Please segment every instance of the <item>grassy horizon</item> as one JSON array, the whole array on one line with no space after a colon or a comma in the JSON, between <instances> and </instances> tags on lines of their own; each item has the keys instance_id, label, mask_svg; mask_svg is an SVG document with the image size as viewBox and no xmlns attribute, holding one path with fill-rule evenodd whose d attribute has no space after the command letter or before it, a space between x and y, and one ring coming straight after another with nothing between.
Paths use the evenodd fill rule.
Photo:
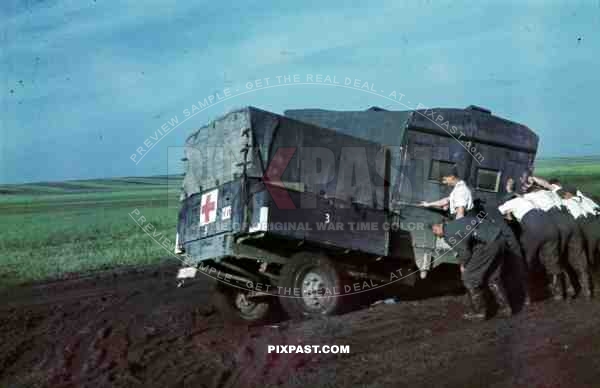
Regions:
<instances>
[{"instance_id":1,"label":"grassy horizon","mask_svg":"<svg viewBox=\"0 0 600 388\"><path fill-rule=\"evenodd\" d=\"M564 184L575 186L585 193L600 199L600 156L596 157L570 158L553 158L537 160L534 173L545 178L554 178L558 179Z\"/></svg>"},{"instance_id":2,"label":"grassy horizon","mask_svg":"<svg viewBox=\"0 0 600 388\"><path fill-rule=\"evenodd\" d=\"M0 278L0 287L14 284L53 278L62 278L74 273L111 268L126 265L153 264L170 254L151 239L146 234L128 215L137 208L155 228L157 234L162 233L173 242L179 204L178 200L180 181L162 177L131 178L106 179L14 185L0 185Z\"/></svg>"}]
</instances>

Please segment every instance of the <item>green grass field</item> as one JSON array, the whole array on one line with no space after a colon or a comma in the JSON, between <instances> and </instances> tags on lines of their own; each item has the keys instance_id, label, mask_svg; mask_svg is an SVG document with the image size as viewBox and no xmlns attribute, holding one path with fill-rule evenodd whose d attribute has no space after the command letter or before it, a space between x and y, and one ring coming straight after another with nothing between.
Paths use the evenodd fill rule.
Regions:
<instances>
[{"instance_id":1,"label":"green grass field","mask_svg":"<svg viewBox=\"0 0 600 388\"><path fill-rule=\"evenodd\" d=\"M127 265L135 265L156 263L171 253L155 243L130 217L129 213L136 209L156 228L155 234L162 233L173 242L179 205L178 201L180 178L151 177L147 178L128 178L8 185L0 185L0 287L37 280L68 277L68 274ZM542 159L537 162L536 175L559 178L563 183L575 185L587 193L600 197L600 158L566 158L562 159Z\"/></svg>"},{"instance_id":2,"label":"green grass field","mask_svg":"<svg viewBox=\"0 0 600 388\"><path fill-rule=\"evenodd\" d=\"M567 184L575 186L584 192L600 198L600 157L584 157L582 158L562 158L542 159L536 160L536 165L535 174L547 178L558 178L563 184Z\"/></svg>"},{"instance_id":3,"label":"green grass field","mask_svg":"<svg viewBox=\"0 0 600 388\"><path fill-rule=\"evenodd\" d=\"M180 179L168 179L163 177L76 181L0 186L0 286L50 278L61 278L75 272L109 268L124 265L156 263L162 257L168 256L169 252L159 246L130 218L129 213L137 209L156 229L156 233L163 232L170 240L174 241Z\"/></svg>"}]
</instances>

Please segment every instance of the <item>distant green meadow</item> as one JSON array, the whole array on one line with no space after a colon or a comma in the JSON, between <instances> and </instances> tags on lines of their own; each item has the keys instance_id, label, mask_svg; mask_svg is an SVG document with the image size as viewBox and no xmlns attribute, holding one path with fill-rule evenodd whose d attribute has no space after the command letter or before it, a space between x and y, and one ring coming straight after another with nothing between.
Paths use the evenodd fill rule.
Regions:
<instances>
[{"instance_id":1,"label":"distant green meadow","mask_svg":"<svg viewBox=\"0 0 600 388\"><path fill-rule=\"evenodd\" d=\"M153 227L151 235L164 236L174 242L175 231L179 204L178 200L181 178L150 177L145 178L123 178L39 183L16 185L0 185L0 287L48 279L59 279L83 272L132 265L154 264L164 260L177 260L173 257L168 259L171 252L152 240L129 216L136 208ZM585 192L600 197L600 158L566 158L562 159L542 159L537 162L535 175L558 178L565 184L575 185Z\"/></svg>"},{"instance_id":2,"label":"distant green meadow","mask_svg":"<svg viewBox=\"0 0 600 388\"><path fill-rule=\"evenodd\" d=\"M536 160L535 174L541 176L548 178L556 178L560 180L562 184L566 184L574 186L587 193L596 197L600 197L600 157L584 157L580 158L562 158L542 159Z\"/></svg>"},{"instance_id":3,"label":"distant green meadow","mask_svg":"<svg viewBox=\"0 0 600 388\"><path fill-rule=\"evenodd\" d=\"M173 242L178 210L178 198L181 178L151 177L94 180L0 186L0 286L52 278L62 278L85 271L113 268L117 266L152 264L169 255L169 251L157 244L128 216L136 208L154 228L151 233L157 236L161 233Z\"/></svg>"}]
</instances>

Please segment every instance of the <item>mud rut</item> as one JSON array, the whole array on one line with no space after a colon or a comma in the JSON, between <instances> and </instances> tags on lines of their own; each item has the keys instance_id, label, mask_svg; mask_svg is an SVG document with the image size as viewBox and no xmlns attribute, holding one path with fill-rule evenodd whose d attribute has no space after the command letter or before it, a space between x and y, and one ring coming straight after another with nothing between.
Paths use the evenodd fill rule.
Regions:
<instances>
[{"instance_id":1,"label":"mud rut","mask_svg":"<svg viewBox=\"0 0 600 388\"><path fill-rule=\"evenodd\" d=\"M175 265L164 265L131 270L112 271L81 278L12 289L0 294L0 387L196 387L329 386L378 387L382 386L513 387L600 387L600 300L565 303L542 302L510 319L494 319L482 324L466 323L460 319L464 301L461 295L445 295L418 299L406 298L397 305L381 305L336 317L303 322L282 322L275 326L253 327L233 327L223 322L210 303L211 283L203 279L181 289L174 287ZM332 344L349 345L351 353L346 355L306 354L267 354L267 345L300 344L314 345Z\"/></svg>"}]
</instances>

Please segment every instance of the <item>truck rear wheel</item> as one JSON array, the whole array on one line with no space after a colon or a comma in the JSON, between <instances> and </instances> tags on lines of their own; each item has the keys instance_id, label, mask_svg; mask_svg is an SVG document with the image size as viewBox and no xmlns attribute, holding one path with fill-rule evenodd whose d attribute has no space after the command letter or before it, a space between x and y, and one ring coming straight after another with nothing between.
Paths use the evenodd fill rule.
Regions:
<instances>
[{"instance_id":1,"label":"truck rear wheel","mask_svg":"<svg viewBox=\"0 0 600 388\"><path fill-rule=\"evenodd\" d=\"M286 313L292 318L302 318L329 315L341 312L343 300L340 296L343 291L343 272L328 258L324 255L319 253L302 252L291 257L289 262L284 265L281 272L279 294L280 302Z\"/></svg>"},{"instance_id":2,"label":"truck rear wheel","mask_svg":"<svg viewBox=\"0 0 600 388\"><path fill-rule=\"evenodd\" d=\"M244 289L218 284L213 298L214 304L225 320L233 323L244 324L260 324L267 323L271 317L274 302L272 297L250 297L250 291Z\"/></svg>"}]
</instances>

